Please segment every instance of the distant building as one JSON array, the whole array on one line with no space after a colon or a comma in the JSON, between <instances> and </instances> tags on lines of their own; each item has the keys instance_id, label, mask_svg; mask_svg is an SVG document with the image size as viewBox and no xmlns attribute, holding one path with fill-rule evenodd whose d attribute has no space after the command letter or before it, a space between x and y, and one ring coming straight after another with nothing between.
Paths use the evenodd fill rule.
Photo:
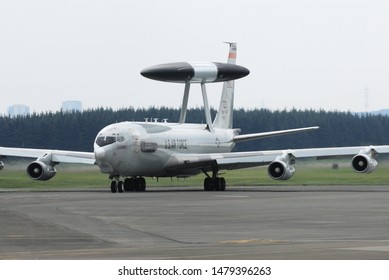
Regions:
<instances>
[{"instance_id":1,"label":"distant building","mask_svg":"<svg viewBox=\"0 0 389 280\"><path fill-rule=\"evenodd\" d=\"M62 104L61 110L64 112L74 112L72 111L81 112L82 110L82 102L80 101L64 101Z\"/></svg>"},{"instance_id":2,"label":"distant building","mask_svg":"<svg viewBox=\"0 0 389 280\"><path fill-rule=\"evenodd\" d=\"M7 112L10 117L25 116L29 114L30 114L30 109L27 105L21 104L15 104L13 105L8 107L8 108Z\"/></svg>"}]
</instances>

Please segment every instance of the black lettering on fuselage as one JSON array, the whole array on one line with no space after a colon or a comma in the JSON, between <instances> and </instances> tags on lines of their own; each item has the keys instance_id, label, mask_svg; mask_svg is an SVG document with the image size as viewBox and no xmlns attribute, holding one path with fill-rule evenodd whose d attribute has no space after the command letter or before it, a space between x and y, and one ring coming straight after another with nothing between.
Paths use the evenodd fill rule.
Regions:
<instances>
[{"instance_id":1,"label":"black lettering on fuselage","mask_svg":"<svg viewBox=\"0 0 389 280\"><path fill-rule=\"evenodd\" d=\"M187 144L187 139L174 139L168 138L170 139L164 139L165 149L173 149L177 150L184 149L188 149Z\"/></svg>"}]
</instances>

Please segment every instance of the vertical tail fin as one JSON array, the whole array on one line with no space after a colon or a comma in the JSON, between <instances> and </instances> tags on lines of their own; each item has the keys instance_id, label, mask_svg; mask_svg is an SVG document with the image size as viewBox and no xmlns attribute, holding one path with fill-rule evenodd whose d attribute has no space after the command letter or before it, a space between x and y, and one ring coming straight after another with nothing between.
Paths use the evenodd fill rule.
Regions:
<instances>
[{"instance_id":1,"label":"vertical tail fin","mask_svg":"<svg viewBox=\"0 0 389 280\"><path fill-rule=\"evenodd\" d=\"M224 82L223 87L219 109L214 121L213 126L214 128L218 128L231 129L233 126L233 114L234 92L234 80ZM237 43L226 42L230 45L228 59L227 63L236 64Z\"/></svg>"}]
</instances>

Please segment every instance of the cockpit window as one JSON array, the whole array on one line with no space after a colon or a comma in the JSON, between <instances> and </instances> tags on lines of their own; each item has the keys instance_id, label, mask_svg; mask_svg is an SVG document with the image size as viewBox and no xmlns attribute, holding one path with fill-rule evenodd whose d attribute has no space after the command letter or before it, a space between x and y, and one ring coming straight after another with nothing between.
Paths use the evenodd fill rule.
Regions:
<instances>
[{"instance_id":1,"label":"cockpit window","mask_svg":"<svg viewBox=\"0 0 389 280\"><path fill-rule=\"evenodd\" d=\"M101 147L108 145L109 145L116 142L117 141L117 137L115 136L98 136L96 140L96 144Z\"/></svg>"}]
</instances>

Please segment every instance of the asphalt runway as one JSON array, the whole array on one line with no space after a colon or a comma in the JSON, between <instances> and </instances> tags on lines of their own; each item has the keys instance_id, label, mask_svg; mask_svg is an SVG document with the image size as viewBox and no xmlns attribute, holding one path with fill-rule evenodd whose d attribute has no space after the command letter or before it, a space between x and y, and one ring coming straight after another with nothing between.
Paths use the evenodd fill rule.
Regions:
<instances>
[{"instance_id":1,"label":"asphalt runway","mask_svg":"<svg viewBox=\"0 0 389 280\"><path fill-rule=\"evenodd\" d=\"M111 194L108 190L51 191L0 191L0 259L266 259L270 260L285 259L314 260L333 259L389 259L389 186L274 186L270 187L231 187L225 192L205 192L199 188L150 188L144 193Z\"/></svg>"}]
</instances>

